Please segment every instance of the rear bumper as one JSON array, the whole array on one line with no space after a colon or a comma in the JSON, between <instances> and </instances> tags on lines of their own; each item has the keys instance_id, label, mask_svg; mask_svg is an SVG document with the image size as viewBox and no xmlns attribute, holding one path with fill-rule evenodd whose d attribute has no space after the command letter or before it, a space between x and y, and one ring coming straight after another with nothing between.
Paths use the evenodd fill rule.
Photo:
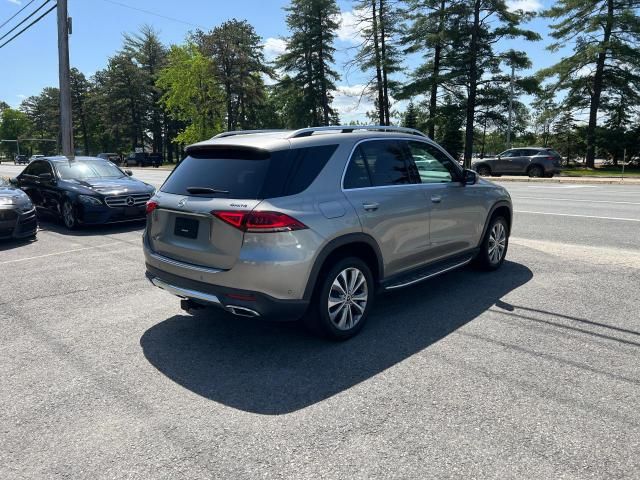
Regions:
<instances>
[{"instance_id":1,"label":"rear bumper","mask_svg":"<svg viewBox=\"0 0 640 480\"><path fill-rule=\"evenodd\" d=\"M308 308L309 302L304 300L281 300L259 292L235 289L204 283L174 275L158 269L147 263L146 276L152 284L178 297L190 300L198 305L207 306L215 306L238 316L253 317L274 321L285 321L296 320L302 317Z\"/></svg>"}]
</instances>

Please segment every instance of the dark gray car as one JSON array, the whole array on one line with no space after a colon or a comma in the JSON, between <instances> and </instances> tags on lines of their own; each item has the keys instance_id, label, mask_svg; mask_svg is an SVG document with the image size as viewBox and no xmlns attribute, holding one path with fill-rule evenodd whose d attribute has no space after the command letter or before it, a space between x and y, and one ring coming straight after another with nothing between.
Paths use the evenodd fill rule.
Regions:
<instances>
[{"instance_id":1,"label":"dark gray car","mask_svg":"<svg viewBox=\"0 0 640 480\"><path fill-rule=\"evenodd\" d=\"M465 170L434 142L418 131L395 127L311 127L295 131L228 134L187 147L187 155L147 205L147 225L143 240L147 275L153 284L183 298L182 307L187 310L213 304L235 315L283 320L301 318L313 329L340 340L352 336L365 324L375 293L407 287L472 262L490 271L499 268L506 255L512 218L511 200L505 188L479 178L475 171Z\"/></svg>"},{"instance_id":2,"label":"dark gray car","mask_svg":"<svg viewBox=\"0 0 640 480\"><path fill-rule=\"evenodd\" d=\"M24 192L0 177L0 239L8 239L28 238L36 236L38 226L35 208L29 198Z\"/></svg>"},{"instance_id":3,"label":"dark gray car","mask_svg":"<svg viewBox=\"0 0 640 480\"><path fill-rule=\"evenodd\" d=\"M553 177L553 175L560 172L561 162L561 158L560 154L551 148L529 147L509 149L496 157L492 157L476 160L472 162L472 168L482 176L515 175L527 175L531 177Z\"/></svg>"}]
</instances>

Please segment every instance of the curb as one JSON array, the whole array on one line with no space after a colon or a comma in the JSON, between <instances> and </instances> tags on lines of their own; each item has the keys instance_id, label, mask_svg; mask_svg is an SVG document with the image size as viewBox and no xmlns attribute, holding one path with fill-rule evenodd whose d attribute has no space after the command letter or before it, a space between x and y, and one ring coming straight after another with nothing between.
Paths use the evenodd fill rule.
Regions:
<instances>
[{"instance_id":1,"label":"curb","mask_svg":"<svg viewBox=\"0 0 640 480\"><path fill-rule=\"evenodd\" d=\"M517 182L540 183L553 183L576 184L597 184L636 185L640 185L640 178L628 178L624 179L612 177L599 178L579 177L565 177L543 178L515 177L482 177L493 182Z\"/></svg>"}]
</instances>

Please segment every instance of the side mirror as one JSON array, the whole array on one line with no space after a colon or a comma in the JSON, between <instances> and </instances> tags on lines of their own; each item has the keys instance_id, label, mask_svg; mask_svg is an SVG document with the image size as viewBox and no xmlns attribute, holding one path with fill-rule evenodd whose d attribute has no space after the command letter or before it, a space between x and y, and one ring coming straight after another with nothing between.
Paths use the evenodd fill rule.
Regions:
<instances>
[{"instance_id":1,"label":"side mirror","mask_svg":"<svg viewBox=\"0 0 640 480\"><path fill-rule=\"evenodd\" d=\"M19 182L19 181L18 177L12 177L9 179L9 183L12 185L17 186Z\"/></svg>"},{"instance_id":2,"label":"side mirror","mask_svg":"<svg viewBox=\"0 0 640 480\"><path fill-rule=\"evenodd\" d=\"M466 185L473 185L477 183L478 177L477 173L474 171L469 169L465 169L464 172L463 184Z\"/></svg>"},{"instance_id":3,"label":"side mirror","mask_svg":"<svg viewBox=\"0 0 640 480\"><path fill-rule=\"evenodd\" d=\"M133 174L132 170L128 169L127 169L124 171L127 176L132 176Z\"/></svg>"},{"instance_id":4,"label":"side mirror","mask_svg":"<svg viewBox=\"0 0 640 480\"><path fill-rule=\"evenodd\" d=\"M49 182L53 181L53 177L51 173L42 173L38 175L38 177L39 179L44 182Z\"/></svg>"}]
</instances>

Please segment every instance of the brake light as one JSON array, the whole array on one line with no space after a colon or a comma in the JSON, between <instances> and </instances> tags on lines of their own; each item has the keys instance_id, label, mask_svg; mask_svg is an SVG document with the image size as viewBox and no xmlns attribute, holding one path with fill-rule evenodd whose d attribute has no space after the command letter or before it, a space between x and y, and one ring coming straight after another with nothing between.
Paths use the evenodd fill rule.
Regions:
<instances>
[{"instance_id":1,"label":"brake light","mask_svg":"<svg viewBox=\"0 0 640 480\"><path fill-rule=\"evenodd\" d=\"M307 226L295 219L285 214L279 212L259 211L254 212L238 211L212 211L211 213L218 218L234 227L246 232L262 233L277 232L285 232L309 228Z\"/></svg>"},{"instance_id":2,"label":"brake light","mask_svg":"<svg viewBox=\"0 0 640 480\"><path fill-rule=\"evenodd\" d=\"M150 214L152 212L158 207L158 203L154 201L148 201L146 204L146 214Z\"/></svg>"}]
</instances>

